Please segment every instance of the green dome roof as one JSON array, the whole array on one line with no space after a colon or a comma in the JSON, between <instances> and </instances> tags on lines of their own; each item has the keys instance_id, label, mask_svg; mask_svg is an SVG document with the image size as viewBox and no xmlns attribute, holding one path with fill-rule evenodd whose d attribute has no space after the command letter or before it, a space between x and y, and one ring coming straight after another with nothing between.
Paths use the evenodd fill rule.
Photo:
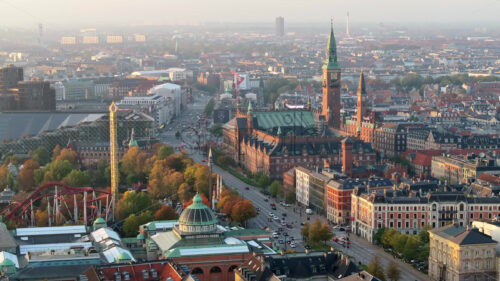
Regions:
<instances>
[{"instance_id":1,"label":"green dome roof","mask_svg":"<svg viewBox=\"0 0 500 281\"><path fill-rule=\"evenodd\" d=\"M139 233L136 238L140 240L144 240L144 235L141 233Z\"/></svg>"},{"instance_id":2,"label":"green dome roof","mask_svg":"<svg viewBox=\"0 0 500 281\"><path fill-rule=\"evenodd\" d=\"M181 229L187 229L182 226L214 226L217 224L217 220L212 210L202 202L202 197L197 193L193 199L193 203L184 210L181 214L178 221Z\"/></svg>"},{"instance_id":3,"label":"green dome roof","mask_svg":"<svg viewBox=\"0 0 500 281\"><path fill-rule=\"evenodd\" d=\"M131 259L131 258L126 252L122 252L116 259L118 261L132 260Z\"/></svg>"},{"instance_id":4,"label":"green dome roof","mask_svg":"<svg viewBox=\"0 0 500 281\"><path fill-rule=\"evenodd\" d=\"M0 264L0 266L15 266L16 264L11 260L7 258L5 258Z\"/></svg>"},{"instance_id":5,"label":"green dome roof","mask_svg":"<svg viewBox=\"0 0 500 281\"><path fill-rule=\"evenodd\" d=\"M93 224L95 225L96 224L104 224L107 222L102 218L100 217L96 219Z\"/></svg>"}]
</instances>

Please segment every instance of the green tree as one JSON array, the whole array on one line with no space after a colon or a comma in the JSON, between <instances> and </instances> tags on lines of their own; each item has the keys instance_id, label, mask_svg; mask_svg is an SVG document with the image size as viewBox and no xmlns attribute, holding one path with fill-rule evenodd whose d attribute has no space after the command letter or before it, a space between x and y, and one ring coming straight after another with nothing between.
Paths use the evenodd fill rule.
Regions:
<instances>
[{"instance_id":1,"label":"green tree","mask_svg":"<svg viewBox=\"0 0 500 281\"><path fill-rule=\"evenodd\" d=\"M134 237L137 235L139 228L140 225L147 223L154 220L154 217L151 211L144 211L138 215L132 214L127 217L124 222L123 227L123 231L126 237Z\"/></svg>"},{"instance_id":2,"label":"green tree","mask_svg":"<svg viewBox=\"0 0 500 281\"><path fill-rule=\"evenodd\" d=\"M266 188L271 183L270 179L268 175L262 172L257 172L254 177L256 182L262 188Z\"/></svg>"},{"instance_id":3,"label":"green tree","mask_svg":"<svg viewBox=\"0 0 500 281\"><path fill-rule=\"evenodd\" d=\"M126 218L131 214L136 214L145 210L153 208L153 203L150 196L145 192L126 191L123 196L117 203L117 213L118 219L122 219Z\"/></svg>"},{"instance_id":4,"label":"green tree","mask_svg":"<svg viewBox=\"0 0 500 281\"><path fill-rule=\"evenodd\" d=\"M392 245L395 250L400 253L403 253L408 237L405 235L398 232L397 232L394 237L391 245Z\"/></svg>"},{"instance_id":5,"label":"green tree","mask_svg":"<svg viewBox=\"0 0 500 281\"><path fill-rule=\"evenodd\" d=\"M164 144L158 149L157 158L158 160L162 160L166 159L169 156L175 153L174 152L173 148L170 145Z\"/></svg>"},{"instance_id":6,"label":"green tree","mask_svg":"<svg viewBox=\"0 0 500 281\"><path fill-rule=\"evenodd\" d=\"M206 106L205 107L204 112L205 116L210 117L212 114L215 106L215 102L213 98L211 98L208 102Z\"/></svg>"},{"instance_id":7,"label":"green tree","mask_svg":"<svg viewBox=\"0 0 500 281\"><path fill-rule=\"evenodd\" d=\"M379 244L382 243L382 238L384 234L387 229L385 228L381 228L379 229L378 229L376 233L375 233L373 237L373 241L375 244Z\"/></svg>"},{"instance_id":8,"label":"green tree","mask_svg":"<svg viewBox=\"0 0 500 281\"><path fill-rule=\"evenodd\" d=\"M92 177L96 186L101 187L109 186L111 184L110 183L107 178L108 178L106 172L106 168L110 166L108 164L106 160L107 159L100 159L96 164L94 169L91 170Z\"/></svg>"},{"instance_id":9,"label":"green tree","mask_svg":"<svg viewBox=\"0 0 500 281\"><path fill-rule=\"evenodd\" d=\"M404 256L408 259L414 259L418 257L419 244L416 238L412 236L407 238L404 248L402 252Z\"/></svg>"},{"instance_id":10,"label":"green tree","mask_svg":"<svg viewBox=\"0 0 500 281\"><path fill-rule=\"evenodd\" d=\"M429 243L429 234L428 230L432 228L429 225L425 225L421 230L419 234L418 235L419 242L424 244Z\"/></svg>"},{"instance_id":11,"label":"green tree","mask_svg":"<svg viewBox=\"0 0 500 281\"><path fill-rule=\"evenodd\" d=\"M398 267L394 261L391 261L388 265L386 270L387 274L387 278L392 281L399 281L401 276L401 272Z\"/></svg>"},{"instance_id":12,"label":"green tree","mask_svg":"<svg viewBox=\"0 0 500 281\"><path fill-rule=\"evenodd\" d=\"M91 184L91 176L89 172L87 171L76 170L72 170L68 175L63 178L63 182L64 182L71 186L76 187L83 187L90 186Z\"/></svg>"},{"instance_id":13,"label":"green tree","mask_svg":"<svg viewBox=\"0 0 500 281\"><path fill-rule=\"evenodd\" d=\"M36 150L31 153L32 159L37 162L42 166L46 165L47 163L51 161L51 159L49 151L43 146L39 146Z\"/></svg>"},{"instance_id":14,"label":"green tree","mask_svg":"<svg viewBox=\"0 0 500 281\"><path fill-rule=\"evenodd\" d=\"M385 230L382 235L381 241L383 245L391 245L391 243L394 237L398 232L395 229L389 228Z\"/></svg>"},{"instance_id":15,"label":"green tree","mask_svg":"<svg viewBox=\"0 0 500 281\"><path fill-rule=\"evenodd\" d=\"M380 279L384 281L385 281L385 276L384 269L377 255L374 255L372 259L368 265L367 272Z\"/></svg>"},{"instance_id":16,"label":"green tree","mask_svg":"<svg viewBox=\"0 0 500 281\"><path fill-rule=\"evenodd\" d=\"M281 184L277 181L273 181L269 187L269 191L271 195L271 196L275 197L280 196L283 194L283 188Z\"/></svg>"},{"instance_id":17,"label":"green tree","mask_svg":"<svg viewBox=\"0 0 500 281\"><path fill-rule=\"evenodd\" d=\"M223 131L222 124L218 123L216 123L210 128L210 132L213 136L217 137L221 137Z\"/></svg>"},{"instance_id":18,"label":"green tree","mask_svg":"<svg viewBox=\"0 0 500 281\"><path fill-rule=\"evenodd\" d=\"M324 222L324 223L321 224L320 232L319 233L319 237L322 242L323 240L325 244L334 237L332 230L328 224Z\"/></svg>"},{"instance_id":19,"label":"green tree","mask_svg":"<svg viewBox=\"0 0 500 281\"><path fill-rule=\"evenodd\" d=\"M43 181L45 182L56 181L60 181L74 169L74 166L67 160L62 160L58 158L58 159L47 164L45 168L44 178Z\"/></svg>"},{"instance_id":20,"label":"green tree","mask_svg":"<svg viewBox=\"0 0 500 281\"><path fill-rule=\"evenodd\" d=\"M288 192L286 195L285 202L288 204L292 204L296 202L296 196L295 192Z\"/></svg>"},{"instance_id":21,"label":"green tree","mask_svg":"<svg viewBox=\"0 0 500 281\"><path fill-rule=\"evenodd\" d=\"M233 159L226 155L221 155L217 157L215 161L216 164L221 167L226 168L230 166L234 166L235 164Z\"/></svg>"}]
</instances>

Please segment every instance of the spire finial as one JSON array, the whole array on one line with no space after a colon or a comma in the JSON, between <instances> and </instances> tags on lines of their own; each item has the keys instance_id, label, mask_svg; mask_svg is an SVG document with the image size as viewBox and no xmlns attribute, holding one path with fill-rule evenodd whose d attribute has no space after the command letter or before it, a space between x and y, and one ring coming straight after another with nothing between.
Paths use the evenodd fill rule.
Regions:
<instances>
[{"instance_id":1,"label":"spire finial","mask_svg":"<svg viewBox=\"0 0 500 281\"><path fill-rule=\"evenodd\" d=\"M333 31L333 17L331 17L331 28Z\"/></svg>"}]
</instances>

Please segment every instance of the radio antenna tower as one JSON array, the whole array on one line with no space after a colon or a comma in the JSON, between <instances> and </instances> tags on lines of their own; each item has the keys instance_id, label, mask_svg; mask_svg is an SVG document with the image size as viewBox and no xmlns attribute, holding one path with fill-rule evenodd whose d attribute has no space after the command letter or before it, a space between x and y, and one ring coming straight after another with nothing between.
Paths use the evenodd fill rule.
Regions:
<instances>
[{"instance_id":1,"label":"radio antenna tower","mask_svg":"<svg viewBox=\"0 0 500 281\"><path fill-rule=\"evenodd\" d=\"M347 12L347 16L346 27L346 37L350 38L349 22L349 12Z\"/></svg>"},{"instance_id":2,"label":"radio antenna tower","mask_svg":"<svg viewBox=\"0 0 500 281\"><path fill-rule=\"evenodd\" d=\"M118 194L119 175L118 166L118 159L117 126L117 116L118 107L113 101L109 107L110 136L110 150L111 182L111 203L112 219L115 220L115 207Z\"/></svg>"}]
</instances>

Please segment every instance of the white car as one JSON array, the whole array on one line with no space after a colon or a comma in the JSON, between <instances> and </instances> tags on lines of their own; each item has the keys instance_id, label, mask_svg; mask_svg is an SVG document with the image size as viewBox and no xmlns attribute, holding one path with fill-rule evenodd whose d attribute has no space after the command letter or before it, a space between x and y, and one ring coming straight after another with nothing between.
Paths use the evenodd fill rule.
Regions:
<instances>
[{"instance_id":1,"label":"white car","mask_svg":"<svg viewBox=\"0 0 500 281\"><path fill-rule=\"evenodd\" d=\"M273 233L273 238L278 238L279 236L280 235L276 232Z\"/></svg>"},{"instance_id":2,"label":"white car","mask_svg":"<svg viewBox=\"0 0 500 281\"><path fill-rule=\"evenodd\" d=\"M296 248L296 244L293 242L291 243L290 244L291 249L292 248Z\"/></svg>"},{"instance_id":3,"label":"white car","mask_svg":"<svg viewBox=\"0 0 500 281\"><path fill-rule=\"evenodd\" d=\"M273 218L273 219L278 221L279 219L279 217L275 215Z\"/></svg>"},{"instance_id":4,"label":"white car","mask_svg":"<svg viewBox=\"0 0 500 281\"><path fill-rule=\"evenodd\" d=\"M274 215L271 211L269 214L269 217L274 217Z\"/></svg>"}]
</instances>

